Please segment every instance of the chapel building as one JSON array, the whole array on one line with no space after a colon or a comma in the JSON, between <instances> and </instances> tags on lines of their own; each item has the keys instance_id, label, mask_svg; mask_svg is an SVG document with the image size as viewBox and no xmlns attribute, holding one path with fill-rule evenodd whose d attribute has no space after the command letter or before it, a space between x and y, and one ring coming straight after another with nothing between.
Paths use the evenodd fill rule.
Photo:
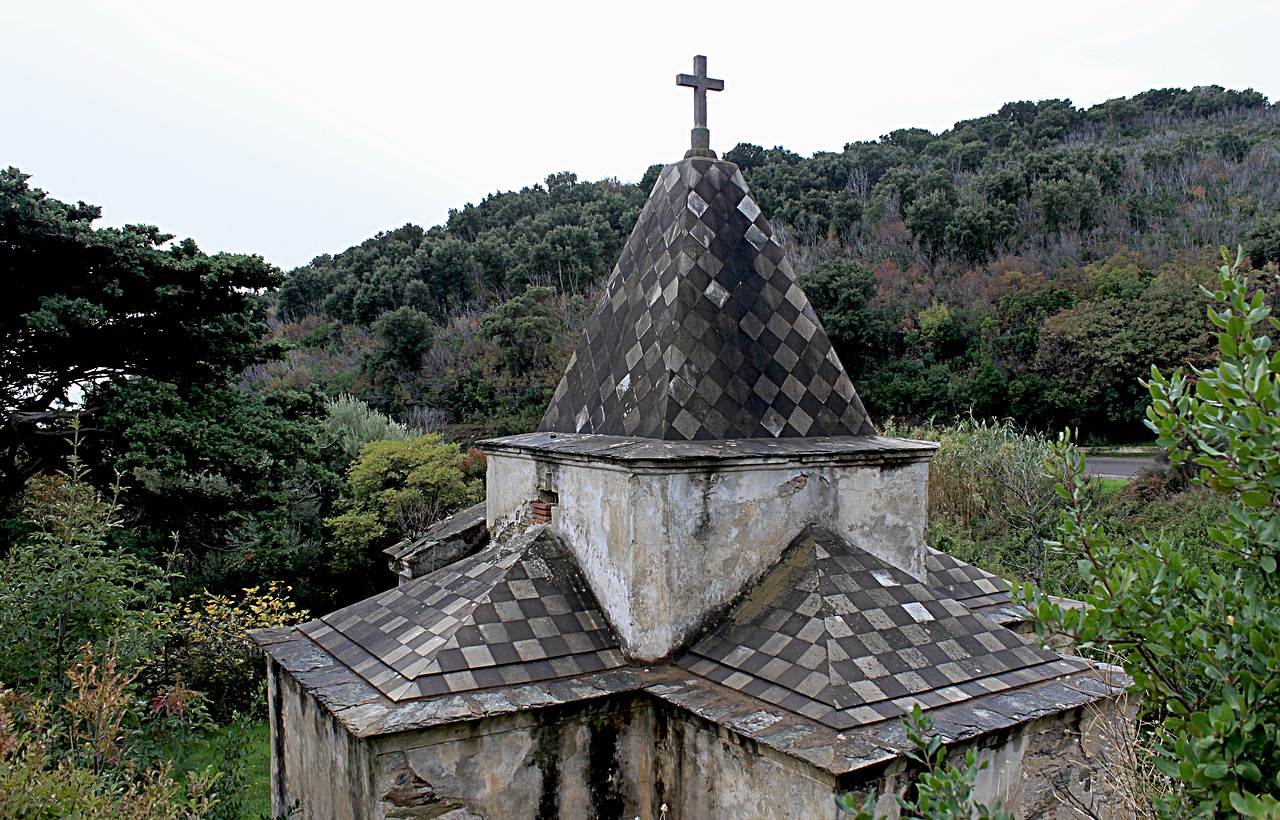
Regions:
<instances>
[{"instance_id":1,"label":"chapel building","mask_svg":"<svg viewBox=\"0 0 1280 820\"><path fill-rule=\"evenodd\" d=\"M1001 579L925 545L928 468L936 444L878 436L779 240L736 166L710 151L705 118L705 92L723 87L697 58L694 75L680 75L698 99L692 150L662 170L537 431L480 443L488 458L486 502L389 551L400 586L297 627L257 633L269 660L274 813L297 806L305 818L645 818L832 818L834 794L877 790L880 812L897 815L893 796L914 777L900 717L918 703L953 747L977 749L992 764L979 778L978 798L1002 797L1019 817L1057 816L1064 795L1088 802L1096 723L1124 691L1116 671L1042 648L1022 633L1023 616Z\"/></svg>"}]
</instances>

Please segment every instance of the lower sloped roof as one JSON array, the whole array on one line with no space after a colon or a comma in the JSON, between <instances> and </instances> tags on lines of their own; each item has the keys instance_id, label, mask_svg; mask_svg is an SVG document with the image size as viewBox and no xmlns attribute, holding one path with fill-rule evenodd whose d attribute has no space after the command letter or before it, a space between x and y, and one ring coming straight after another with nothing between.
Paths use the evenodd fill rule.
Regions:
<instances>
[{"instance_id":1,"label":"lower sloped roof","mask_svg":"<svg viewBox=\"0 0 1280 820\"><path fill-rule=\"evenodd\" d=\"M539 529L496 544L440 570L300 626L301 632L392 700L397 701L570 677L626 666L619 647L563 544Z\"/></svg>"},{"instance_id":2,"label":"lower sloped roof","mask_svg":"<svg viewBox=\"0 0 1280 820\"><path fill-rule=\"evenodd\" d=\"M724 620L677 661L679 666L713 681L840 729L900 715L916 701L926 708L962 701L989 692L1045 680L1087 668L1089 664L1038 648L1011 631L973 613L963 604L829 533L816 530L801 537L762 582L742 599ZM991 582L983 577L975 582L982 587Z\"/></svg>"},{"instance_id":3,"label":"lower sloped roof","mask_svg":"<svg viewBox=\"0 0 1280 820\"><path fill-rule=\"evenodd\" d=\"M893 719L918 702L927 708L984 703L1003 693L1092 672L1088 662L1043 650L970 608L986 611L995 600L1009 602L1000 579L933 550L928 558L929 580L924 584L825 531L807 531L790 546L780 562L668 670L684 674L679 691L700 692L693 701L739 697L840 731ZM401 586L300 626L295 634L348 672L327 666L297 641L264 638L269 653L303 680L364 733L402 730L409 726L469 719L508 701L516 709L632 691L654 670L629 665L567 548L554 536L539 526Z\"/></svg>"},{"instance_id":4,"label":"lower sloped roof","mask_svg":"<svg viewBox=\"0 0 1280 820\"><path fill-rule=\"evenodd\" d=\"M962 561L949 554L929 547L926 562L929 585L949 597L963 603L971 609L979 609L991 605L1010 604L1009 582L994 574Z\"/></svg>"}]
</instances>

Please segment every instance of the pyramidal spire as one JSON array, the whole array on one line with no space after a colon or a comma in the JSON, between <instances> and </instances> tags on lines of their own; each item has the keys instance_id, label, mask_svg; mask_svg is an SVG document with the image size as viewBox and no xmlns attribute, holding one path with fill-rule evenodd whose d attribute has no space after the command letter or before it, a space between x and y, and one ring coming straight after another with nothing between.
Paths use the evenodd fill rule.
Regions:
<instances>
[{"instance_id":1,"label":"pyramidal spire","mask_svg":"<svg viewBox=\"0 0 1280 820\"><path fill-rule=\"evenodd\" d=\"M539 431L602 434L670 440L689 440L868 435L875 434L864 408L783 251L735 163L695 155L664 168L643 209L541 423Z\"/></svg>"},{"instance_id":2,"label":"pyramidal spire","mask_svg":"<svg viewBox=\"0 0 1280 820\"><path fill-rule=\"evenodd\" d=\"M706 56L694 57L694 75L677 74L676 84L695 90L692 147L682 161L666 166L655 184L540 425L542 432L589 433L671 440L691 440L868 435L874 433L866 412L781 247L736 164L719 160L709 146L706 92L724 90L724 81L708 77Z\"/></svg>"}]
</instances>

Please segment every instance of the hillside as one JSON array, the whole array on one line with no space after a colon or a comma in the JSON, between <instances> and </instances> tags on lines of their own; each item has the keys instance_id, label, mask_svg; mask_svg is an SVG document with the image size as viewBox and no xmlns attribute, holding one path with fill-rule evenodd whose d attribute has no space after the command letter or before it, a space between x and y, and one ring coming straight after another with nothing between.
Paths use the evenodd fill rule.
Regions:
<instances>
[{"instance_id":1,"label":"hillside","mask_svg":"<svg viewBox=\"0 0 1280 820\"><path fill-rule=\"evenodd\" d=\"M485 498L486 459L467 440L534 427L659 167L637 183L581 182L570 172L464 207L430 230L409 224L285 274L255 255L205 252L152 226L96 227L100 207L55 200L16 167L0 170L0 272L10 286L0 317L5 374L0 385L0 675L0 806L50 816L242 817L266 811L268 781L261 653L246 631L297 624L391 587L385 550ZM1065 100L1015 104L937 135L913 128L811 157L745 144L731 150L797 261L803 284L884 433L940 441L929 475L928 545L1051 594L1089 599L1087 608L1059 615L1026 586L1026 605L1055 631L1116 652L1156 713L1226 716L1151 724L1141 755L1157 755L1186 781L1125 779L1173 807L1211 799L1261 815L1270 807L1247 790L1275 782L1274 707L1267 688L1277 677L1277 386L1275 378L1237 379L1274 366L1265 297L1275 306L1280 249L1280 112L1258 93L1204 88L1154 91L1081 111ZM1148 435L1139 422L1150 404L1175 463L1123 482L1080 482L1083 455L1029 427L1079 426L1086 439L1121 441ZM1197 384L1153 377L1149 401L1138 381L1152 364L1220 364ZM1240 242L1250 256L1215 275L1216 245ZM1213 334L1204 311L1212 298L1223 334ZM1044 473L1051 456L1063 483Z\"/></svg>"},{"instance_id":2,"label":"hillside","mask_svg":"<svg viewBox=\"0 0 1280 820\"><path fill-rule=\"evenodd\" d=\"M1012 103L936 135L914 127L805 158L785 149L739 144L724 157L738 163L765 211L788 240L807 290L873 416L1007 415L1039 427L1079 425L1090 438L1118 440L1143 437L1141 377L1149 366L1203 361L1212 350L1196 288L1222 245L1244 244L1256 268L1280 257L1280 113L1261 93L1209 87L1153 90L1081 110L1066 100ZM348 390L400 418L465 437L520 431L536 424L600 284L625 240L660 166L654 165L638 183L581 182L570 172L454 210L445 224L427 229L409 224L291 272L271 309L274 334L297 345L283 362L254 366L244 382L257 390L313 385L330 394Z\"/></svg>"}]
</instances>

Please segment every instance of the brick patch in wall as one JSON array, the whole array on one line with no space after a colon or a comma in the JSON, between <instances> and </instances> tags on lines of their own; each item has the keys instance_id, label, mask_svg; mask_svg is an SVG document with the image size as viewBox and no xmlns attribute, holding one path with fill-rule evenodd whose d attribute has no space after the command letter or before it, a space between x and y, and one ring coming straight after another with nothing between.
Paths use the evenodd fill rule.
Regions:
<instances>
[{"instance_id":1,"label":"brick patch in wall","mask_svg":"<svg viewBox=\"0 0 1280 820\"><path fill-rule=\"evenodd\" d=\"M532 516L534 523L550 523L553 504L549 502L538 500L534 500L530 502L531 504Z\"/></svg>"}]
</instances>

